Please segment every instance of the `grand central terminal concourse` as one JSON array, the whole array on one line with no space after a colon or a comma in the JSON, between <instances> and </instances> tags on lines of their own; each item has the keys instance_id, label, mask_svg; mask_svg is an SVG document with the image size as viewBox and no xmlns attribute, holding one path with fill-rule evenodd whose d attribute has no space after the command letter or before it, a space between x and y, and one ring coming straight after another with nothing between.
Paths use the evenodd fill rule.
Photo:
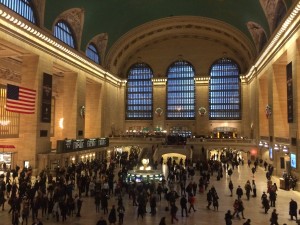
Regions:
<instances>
[{"instance_id":1,"label":"grand central terminal concourse","mask_svg":"<svg viewBox=\"0 0 300 225\"><path fill-rule=\"evenodd\" d=\"M300 154L300 78L300 1L295 0L67 0L0 0L0 225L63 224L81 225L128 224L160 225L169 224L205 225L220 224L232 225L300 224Z\"/></svg>"}]
</instances>

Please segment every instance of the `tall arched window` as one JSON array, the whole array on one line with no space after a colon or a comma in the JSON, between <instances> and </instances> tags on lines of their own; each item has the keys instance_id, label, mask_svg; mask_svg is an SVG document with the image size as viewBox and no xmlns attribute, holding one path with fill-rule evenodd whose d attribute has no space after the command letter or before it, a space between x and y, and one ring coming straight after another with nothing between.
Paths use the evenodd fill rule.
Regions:
<instances>
[{"instance_id":1,"label":"tall arched window","mask_svg":"<svg viewBox=\"0 0 300 225\"><path fill-rule=\"evenodd\" d=\"M93 61L98 64L100 64L100 59L98 51L94 44L89 44L86 50L86 56Z\"/></svg>"},{"instance_id":2,"label":"tall arched window","mask_svg":"<svg viewBox=\"0 0 300 225\"><path fill-rule=\"evenodd\" d=\"M216 61L211 67L210 72L209 95L209 118L212 120L237 120L241 119L241 113L240 90L240 80L239 76L240 72L238 65L232 60L227 58L223 58Z\"/></svg>"},{"instance_id":3,"label":"tall arched window","mask_svg":"<svg viewBox=\"0 0 300 225\"><path fill-rule=\"evenodd\" d=\"M75 44L74 37L68 24L62 21L58 21L60 22L57 22L54 28L54 36L56 37L63 42L69 46L73 48L75 48Z\"/></svg>"},{"instance_id":4,"label":"tall arched window","mask_svg":"<svg viewBox=\"0 0 300 225\"><path fill-rule=\"evenodd\" d=\"M127 87L127 98L126 115L126 119L144 119L144 120L153 118L153 90L152 83L153 73L150 67L144 63L137 63L131 67L128 74Z\"/></svg>"},{"instance_id":5,"label":"tall arched window","mask_svg":"<svg viewBox=\"0 0 300 225\"><path fill-rule=\"evenodd\" d=\"M167 119L195 119L195 90L194 69L191 64L185 61L177 61L170 66L167 73L168 80L167 83Z\"/></svg>"},{"instance_id":6,"label":"tall arched window","mask_svg":"<svg viewBox=\"0 0 300 225\"><path fill-rule=\"evenodd\" d=\"M36 19L33 6L31 0L0 0L0 3L4 5L10 9L17 13L26 19L34 24L36 24Z\"/></svg>"}]
</instances>

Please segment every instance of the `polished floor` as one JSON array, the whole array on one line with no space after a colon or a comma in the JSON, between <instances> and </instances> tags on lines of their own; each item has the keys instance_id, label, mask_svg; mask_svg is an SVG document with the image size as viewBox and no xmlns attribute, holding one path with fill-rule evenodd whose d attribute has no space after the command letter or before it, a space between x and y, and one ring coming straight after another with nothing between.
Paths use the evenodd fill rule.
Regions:
<instances>
[{"instance_id":1,"label":"polished floor","mask_svg":"<svg viewBox=\"0 0 300 225\"><path fill-rule=\"evenodd\" d=\"M201 225L206 225L225 224L224 215L228 209L234 210L232 206L236 196L230 197L228 186L229 177L225 177L218 182L215 176L211 180L210 184L215 186L219 196L219 211L209 210L206 207L206 194L197 194L196 208L197 212L193 212L187 217L181 217L180 209L177 216L179 221L174 224ZM264 211L261 207L261 202L260 197L263 191L266 191L267 184L265 176L265 171L261 168L259 168L254 178L257 184L257 198L251 198L248 202L245 195L243 198L245 209L244 214L246 218L251 218L251 225L265 225L270 224L269 220L272 211L272 207L268 214L264 214ZM158 202L157 209L157 216L151 216L148 212L142 221L142 219L137 219L137 208L132 205L132 201L128 199L128 195L124 195L125 214L124 225L134 225L136 224L151 225L159 224L161 217L166 216L166 224L171 224L169 212L164 211L168 203L164 200ZM83 200L82 217L70 217L64 222L56 222L54 218L47 220L45 218L41 218L44 225L50 224L81 225L95 225L100 217L103 216L103 212L99 213L95 211L94 199L90 197L85 197ZM287 191L279 189L277 193L278 199L277 197L276 208L279 214L279 224L296 224L296 221L291 221L288 214L289 210L289 202L291 198L297 201L300 209L300 193L295 191ZM250 168L246 165L238 167L240 169L235 169L232 178L235 189L239 184L243 187L247 180L252 180L253 178ZM8 206L7 204L4 211L0 211L0 225L11 225L11 216L8 212ZM233 219L233 225L242 225L246 220ZM110 206L117 203L115 198L111 198L109 204ZM279 179L273 176L272 181L277 183L278 188L279 186ZM199 176L195 176L194 180L198 183ZM30 218L28 224L32 225L32 221ZM107 218L106 214L103 218ZM179 201L177 205L179 206Z\"/></svg>"}]
</instances>

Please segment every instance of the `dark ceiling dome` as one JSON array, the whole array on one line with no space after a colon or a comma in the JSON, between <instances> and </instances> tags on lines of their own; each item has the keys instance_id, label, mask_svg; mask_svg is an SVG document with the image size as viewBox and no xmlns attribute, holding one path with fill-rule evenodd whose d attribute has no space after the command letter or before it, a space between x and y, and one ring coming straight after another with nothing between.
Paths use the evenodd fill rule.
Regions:
<instances>
[{"instance_id":1,"label":"dark ceiling dome","mask_svg":"<svg viewBox=\"0 0 300 225\"><path fill-rule=\"evenodd\" d=\"M138 42L142 39L147 36L147 33L139 32L141 39L137 40L130 38L131 43L121 46L122 50L118 49L120 42L124 42L124 38L134 34L138 27L142 27L160 20L169 20L169 18L185 18L196 17L219 21L220 29L216 28L214 37L191 32L190 35L185 28L184 34L167 36L167 31L161 35L161 40L156 40L155 44L162 40L184 38L188 41L201 38L208 44L214 42L227 48L222 49L223 52L232 52L229 56L235 59L241 67L244 73L248 70L258 54L262 51L269 38L283 19L287 11L293 4L293 0L187 0L87 0L66 0L62 1L50 0L46 0L44 23L45 28L52 31L55 22L62 18L66 18L70 21L75 20L73 24L74 30L78 31L76 35L78 50L85 52L86 47L97 37L106 37L98 40L100 47L98 47L102 60L102 65L117 75L124 74L130 65L140 57L141 48L146 48L153 43ZM219 41L217 31L225 27L231 27L226 31L221 31L222 34L227 34L231 35L234 29L240 36L232 39L237 40L237 44L221 39L225 35L220 35ZM216 52L216 57L220 57L220 52ZM68 12L72 12L72 15L68 16ZM128 47L133 47L129 52Z\"/></svg>"},{"instance_id":2,"label":"dark ceiling dome","mask_svg":"<svg viewBox=\"0 0 300 225\"><path fill-rule=\"evenodd\" d=\"M201 16L216 19L231 24L251 39L251 36L246 25L248 21L253 21L265 29L265 31L269 32L268 22L262 6L264 1L266 5L270 2L278 2L271 0L191 0L139 0L126 0L122 1L118 0L67 0L61 1L51 0L47 0L45 14L45 26L51 30L55 19L63 12L71 8L80 8L84 9L85 15L84 21L82 43L81 45L83 49L91 39L98 34L103 33L108 33L108 46L112 46L120 37L135 27L151 21L172 16ZM283 2L290 8L292 0L287 0Z\"/></svg>"}]
</instances>

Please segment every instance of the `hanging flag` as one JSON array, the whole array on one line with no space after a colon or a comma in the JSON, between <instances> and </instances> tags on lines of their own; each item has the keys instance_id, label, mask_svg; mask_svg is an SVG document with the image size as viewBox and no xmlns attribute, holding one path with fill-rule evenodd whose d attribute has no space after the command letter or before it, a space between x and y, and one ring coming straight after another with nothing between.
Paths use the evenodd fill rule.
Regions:
<instances>
[{"instance_id":1,"label":"hanging flag","mask_svg":"<svg viewBox=\"0 0 300 225\"><path fill-rule=\"evenodd\" d=\"M36 91L34 90L29 89L9 84L7 84L7 89L6 106L6 110L12 112L22 113L27 114L34 114L35 112L35 103Z\"/></svg>"}]
</instances>

